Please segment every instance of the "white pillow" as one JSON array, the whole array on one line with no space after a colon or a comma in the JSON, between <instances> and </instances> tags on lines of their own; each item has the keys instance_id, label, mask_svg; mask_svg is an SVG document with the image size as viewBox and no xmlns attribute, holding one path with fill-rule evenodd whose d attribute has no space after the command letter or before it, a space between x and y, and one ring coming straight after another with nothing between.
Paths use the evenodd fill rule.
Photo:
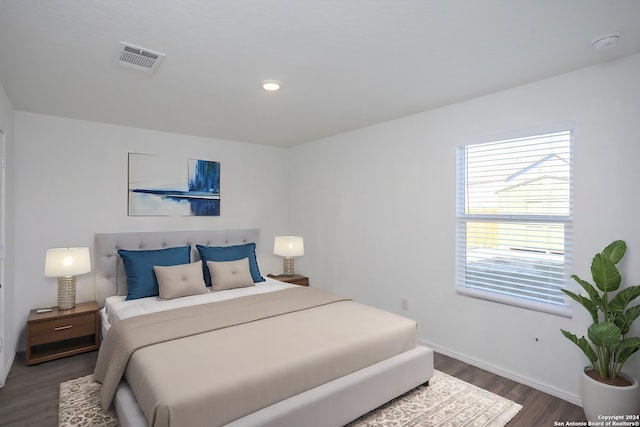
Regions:
<instances>
[{"instance_id":1,"label":"white pillow","mask_svg":"<svg viewBox=\"0 0 640 427\"><path fill-rule=\"evenodd\" d=\"M211 276L212 290L217 291L245 287L254 286L254 284L250 269L249 258L243 258L239 260L219 262L213 261L207 261L207 265Z\"/></svg>"},{"instance_id":2,"label":"white pillow","mask_svg":"<svg viewBox=\"0 0 640 427\"><path fill-rule=\"evenodd\" d=\"M153 268L158 282L159 294L159 298L167 300L180 297L208 293L204 279L202 268L202 261L192 263L169 266L154 266Z\"/></svg>"}]
</instances>

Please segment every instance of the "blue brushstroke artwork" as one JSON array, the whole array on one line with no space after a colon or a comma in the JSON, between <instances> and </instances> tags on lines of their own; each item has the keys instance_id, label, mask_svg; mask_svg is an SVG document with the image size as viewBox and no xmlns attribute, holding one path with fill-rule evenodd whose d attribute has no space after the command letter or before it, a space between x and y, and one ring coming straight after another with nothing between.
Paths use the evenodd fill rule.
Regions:
<instances>
[{"instance_id":1,"label":"blue brushstroke artwork","mask_svg":"<svg viewBox=\"0 0 640 427\"><path fill-rule=\"evenodd\" d=\"M134 153L129 153L129 216L220 216L220 163L206 160L179 160L172 157L167 157Z\"/></svg>"}]
</instances>

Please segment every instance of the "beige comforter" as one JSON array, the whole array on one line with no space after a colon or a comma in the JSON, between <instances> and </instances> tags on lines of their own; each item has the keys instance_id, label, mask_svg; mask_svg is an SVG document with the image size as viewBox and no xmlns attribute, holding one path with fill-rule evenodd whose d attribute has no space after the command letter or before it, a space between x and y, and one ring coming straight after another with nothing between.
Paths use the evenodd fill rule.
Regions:
<instances>
[{"instance_id":1,"label":"beige comforter","mask_svg":"<svg viewBox=\"0 0 640 427\"><path fill-rule=\"evenodd\" d=\"M352 302L319 289L301 287L122 320L113 326L102 344L94 376L102 384L102 408L109 408L119 380L125 375L150 426L222 425L249 413L407 350L415 346L415 322L386 312Z\"/></svg>"}]
</instances>

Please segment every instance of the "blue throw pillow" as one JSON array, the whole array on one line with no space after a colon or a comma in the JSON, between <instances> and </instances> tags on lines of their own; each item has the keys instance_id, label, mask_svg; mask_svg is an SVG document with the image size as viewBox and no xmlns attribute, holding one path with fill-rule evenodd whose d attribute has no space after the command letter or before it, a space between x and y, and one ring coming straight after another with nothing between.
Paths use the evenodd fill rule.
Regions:
<instances>
[{"instance_id":1,"label":"blue throw pillow","mask_svg":"<svg viewBox=\"0 0 640 427\"><path fill-rule=\"evenodd\" d=\"M258 266L255 251L256 243L247 243L249 244L221 247L217 247L198 245L196 247L203 261L203 269L206 285L211 287L211 280L209 271L207 266L206 261L224 262L225 261L235 261L245 258L249 258L249 263L251 275L254 282L262 282L266 280L261 275Z\"/></svg>"},{"instance_id":2,"label":"blue throw pillow","mask_svg":"<svg viewBox=\"0 0 640 427\"><path fill-rule=\"evenodd\" d=\"M158 283L153 268L155 266L169 266L181 264L189 264L191 246L185 246L155 250L118 250L118 253L121 257L123 261L127 278L127 286L128 292L126 300L130 300L159 295Z\"/></svg>"}]
</instances>

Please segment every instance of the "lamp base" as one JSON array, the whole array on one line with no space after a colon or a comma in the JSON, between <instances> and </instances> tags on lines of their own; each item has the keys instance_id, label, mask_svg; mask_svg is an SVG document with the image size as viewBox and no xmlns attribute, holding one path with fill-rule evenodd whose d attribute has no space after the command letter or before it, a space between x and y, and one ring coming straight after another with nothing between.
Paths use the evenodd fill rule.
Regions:
<instances>
[{"instance_id":1,"label":"lamp base","mask_svg":"<svg viewBox=\"0 0 640 427\"><path fill-rule=\"evenodd\" d=\"M75 307L76 291L76 276L62 276L58 278L58 310L67 310Z\"/></svg>"},{"instance_id":2,"label":"lamp base","mask_svg":"<svg viewBox=\"0 0 640 427\"><path fill-rule=\"evenodd\" d=\"M284 257L283 266L284 275L289 276L293 276L294 274L294 258L292 257Z\"/></svg>"}]
</instances>

